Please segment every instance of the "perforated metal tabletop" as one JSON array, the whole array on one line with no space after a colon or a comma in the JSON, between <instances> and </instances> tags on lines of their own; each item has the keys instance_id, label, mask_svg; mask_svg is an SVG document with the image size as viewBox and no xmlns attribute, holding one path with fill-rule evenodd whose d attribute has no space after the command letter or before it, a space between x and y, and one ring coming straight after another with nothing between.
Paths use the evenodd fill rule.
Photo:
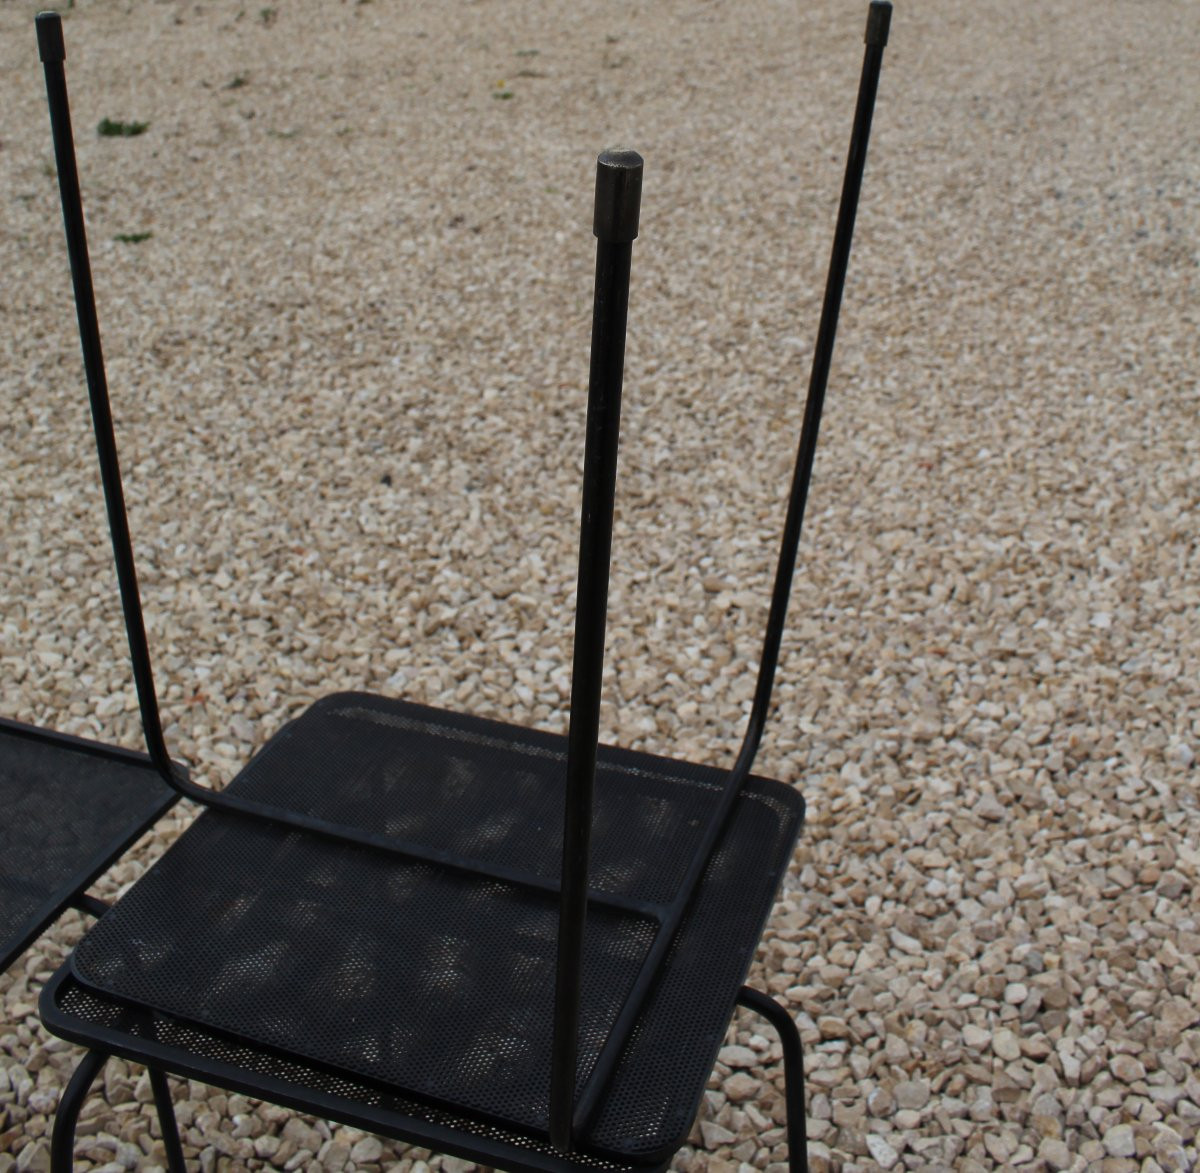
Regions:
<instances>
[{"instance_id":1,"label":"perforated metal tabletop","mask_svg":"<svg viewBox=\"0 0 1200 1173\"><path fill-rule=\"evenodd\" d=\"M7 720L0 720L0 970L7 968L66 906L177 799L143 755Z\"/></svg>"},{"instance_id":2,"label":"perforated metal tabletop","mask_svg":"<svg viewBox=\"0 0 1200 1173\"><path fill-rule=\"evenodd\" d=\"M84 940L73 955L74 975L84 987L422 1100L539 1135L547 1125L565 737L360 694L327 697L278 734L230 785L236 793L385 834L416 849L447 852L450 864L405 857L209 809ZM582 1138L590 1151L622 1161L652 1162L675 1149L687 1133L803 818L800 794L781 784L753 777L743 791L612 1078L607 1097ZM601 746L596 785L578 1072L582 1087L636 976L727 775L722 770Z\"/></svg>"}]
</instances>

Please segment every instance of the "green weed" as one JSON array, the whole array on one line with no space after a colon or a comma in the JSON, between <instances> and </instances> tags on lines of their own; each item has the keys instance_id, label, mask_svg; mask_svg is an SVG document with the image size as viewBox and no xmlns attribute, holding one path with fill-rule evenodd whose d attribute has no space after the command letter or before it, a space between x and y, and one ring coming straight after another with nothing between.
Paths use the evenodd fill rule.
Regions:
<instances>
[{"instance_id":1,"label":"green weed","mask_svg":"<svg viewBox=\"0 0 1200 1173\"><path fill-rule=\"evenodd\" d=\"M100 137L131 137L143 134L149 127L149 122L132 121L128 122L110 119L105 117L98 123L97 132Z\"/></svg>"}]
</instances>

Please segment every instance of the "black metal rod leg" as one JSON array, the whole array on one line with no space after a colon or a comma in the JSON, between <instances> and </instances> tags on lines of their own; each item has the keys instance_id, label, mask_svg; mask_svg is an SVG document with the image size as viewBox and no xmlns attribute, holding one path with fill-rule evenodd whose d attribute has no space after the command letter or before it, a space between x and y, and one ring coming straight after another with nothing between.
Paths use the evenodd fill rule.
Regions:
<instances>
[{"instance_id":1,"label":"black metal rod leg","mask_svg":"<svg viewBox=\"0 0 1200 1173\"><path fill-rule=\"evenodd\" d=\"M164 739L148 647L115 438L95 300L65 77L65 47L60 14L46 11L36 17L37 36L44 73L78 323L110 531L135 682L149 755L168 785L175 786L174 773Z\"/></svg>"},{"instance_id":2,"label":"black metal rod leg","mask_svg":"<svg viewBox=\"0 0 1200 1173\"><path fill-rule=\"evenodd\" d=\"M736 1001L744 1007L754 1011L770 1022L779 1036L783 1050L785 1085L785 1097L790 1173L808 1173L805 1087L801 1037L791 1014L773 998L748 986L743 986Z\"/></svg>"},{"instance_id":3,"label":"black metal rod leg","mask_svg":"<svg viewBox=\"0 0 1200 1173\"><path fill-rule=\"evenodd\" d=\"M557 1149L570 1150L572 1136L593 790L596 767L603 664L632 245L638 231L643 159L634 151L605 151L597 159L594 231L598 241L581 516L577 602L568 739L549 1111L550 1137Z\"/></svg>"},{"instance_id":4,"label":"black metal rod leg","mask_svg":"<svg viewBox=\"0 0 1200 1173\"><path fill-rule=\"evenodd\" d=\"M178 1131L170 1088L165 1073L151 1066L148 1070L162 1133L168 1169L172 1173L186 1173L186 1166Z\"/></svg>"},{"instance_id":5,"label":"black metal rod leg","mask_svg":"<svg viewBox=\"0 0 1200 1173\"><path fill-rule=\"evenodd\" d=\"M73 1166L75 1131L81 1108L93 1083L109 1057L107 1053L92 1050L87 1053L77 1067L62 1096L56 1113L51 1142L51 1173L72 1173Z\"/></svg>"},{"instance_id":6,"label":"black metal rod leg","mask_svg":"<svg viewBox=\"0 0 1200 1173\"><path fill-rule=\"evenodd\" d=\"M890 0L871 0L868 17L864 61L830 265L801 432L751 714L738 756L725 782L721 798L710 816L668 913L586 1081L576 1109L576 1128L583 1127L595 1117L602 1095L675 932L687 909L754 761L765 728L782 641L833 350L865 162L868 139L891 12ZM572 730L575 722L575 693L572 697Z\"/></svg>"}]
</instances>

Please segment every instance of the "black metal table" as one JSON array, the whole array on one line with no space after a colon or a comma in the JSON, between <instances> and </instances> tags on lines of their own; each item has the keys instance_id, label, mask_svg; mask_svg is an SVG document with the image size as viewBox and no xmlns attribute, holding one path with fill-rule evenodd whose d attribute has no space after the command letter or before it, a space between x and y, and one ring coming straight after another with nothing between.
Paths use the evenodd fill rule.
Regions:
<instances>
[{"instance_id":1,"label":"black metal table","mask_svg":"<svg viewBox=\"0 0 1200 1173\"><path fill-rule=\"evenodd\" d=\"M334 1115L355 1124L361 1098L385 1093L408 1107L373 1119L370 1127L417 1143L432 1144L426 1112L451 1105L492 1127L447 1151L515 1168L518 1154L487 1146L520 1136L519 1153L548 1128L561 788L566 738L363 694L339 694L325 699L268 743L230 788L268 800L286 793L302 762L306 779L320 779L310 757L335 746L338 791L300 790L291 795L299 808L391 832L414 848L452 846L455 863L408 860L218 810L207 811L92 931L42 1001L45 1022L64 1037L254 1095L269 1094L249 1066L253 1056L287 1056L289 1070L319 1071L349 1097ZM574 1148L593 1159L620 1165L663 1165L685 1140L801 824L804 804L795 788L753 777L748 781L624 1046L620 1047L593 1116L576 1131ZM578 1081L584 1103L598 1062L726 779L727 771L601 746L596 780L591 892L583 964ZM171 1053L172 1032L238 1041L237 1052ZM310 1112L329 1112L330 1105L315 1098L307 1075L290 1099Z\"/></svg>"},{"instance_id":2,"label":"black metal table","mask_svg":"<svg viewBox=\"0 0 1200 1173\"><path fill-rule=\"evenodd\" d=\"M132 664L149 756L164 783L206 808L191 828L91 931L42 995L42 1018L53 1031L91 1048L60 1105L51 1156L56 1170L70 1169L74 1118L105 1056L114 1052L149 1065L171 1169L184 1167L164 1071L205 1080L494 1165L517 1169L660 1168L684 1142L735 1004L747 1005L777 1026L785 1054L791 1168L806 1170L799 1034L783 1006L742 985L804 817L797 790L750 773L768 716L830 363L891 4L871 0L859 96L823 309L751 712L737 758L725 769L598 744L598 732L632 245L637 236L644 161L633 151L604 152L597 161L594 234L598 238L569 729L559 735L355 692L326 696L277 733L225 788L198 787L172 764L165 742L137 582L101 347L67 103L61 22L54 13L37 18L88 387Z\"/></svg>"},{"instance_id":3,"label":"black metal table","mask_svg":"<svg viewBox=\"0 0 1200 1173\"><path fill-rule=\"evenodd\" d=\"M87 888L113 861L179 799L177 792L165 785L148 756L0 718L0 970L6 969L65 908L78 907L94 914L102 909L85 896Z\"/></svg>"}]
</instances>

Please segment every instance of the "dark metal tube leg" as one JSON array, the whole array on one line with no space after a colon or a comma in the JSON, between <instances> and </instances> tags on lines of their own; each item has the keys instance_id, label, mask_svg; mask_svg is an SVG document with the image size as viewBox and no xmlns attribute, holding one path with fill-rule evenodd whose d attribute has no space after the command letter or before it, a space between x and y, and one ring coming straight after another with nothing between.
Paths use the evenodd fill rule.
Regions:
<instances>
[{"instance_id":1,"label":"dark metal tube leg","mask_svg":"<svg viewBox=\"0 0 1200 1173\"><path fill-rule=\"evenodd\" d=\"M89 1051L78 1065L62 1096L56 1113L51 1142L51 1173L72 1173L75 1131L80 1111L94 1080L107 1061L109 1055L100 1051Z\"/></svg>"},{"instance_id":2,"label":"dark metal tube leg","mask_svg":"<svg viewBox=\"0 0 1200 1173\"><path fill-rule=\"evenodd\" d=\"M872 0L869 6L863 63L849 149L800 437L750 720L733 774L743 779L748 773L758 749L769 708L778 661L831 364L862 182L884 48L887 42L892 8L890 0Z\"/></svg>"},{"instance_id":3,"label":"dark metal tube leg","mask_svg":"<svg viewBox=\"0 0 1200 1173\"><path fill-rule=\"evenodd\" d=\"M111 537L134 676L149 755L169 786L176 783L163 735L145 629L115 439L92 278L72 132L64 66L65 52L60 16L55 12L41 12L36 19L39 48L44 70L56 162L81 343Z\"/></svg>"},{"instance_id":4,"label":"dark metal tube leg","mask_svg":"<svg viewBox=\"0 0 1200 1173\"><path fill-rule=\"evenodd\" d=\"M634 987L613 1026L579 1098L577 1122L592 1119L617 1059L673 934L701 878L709 858L757 754L770 705L813 464L864 168L870 128L891 14L890 0L872 0L869 8L862 73L810 383L789 498L752 710L738 756L726 780L724 792L706 827L672 905L672 909L646 957Z\"/></svg>"},{"instance_id":5,"label":"dark metal tube leg","mask_svg":"<svg viewBox=\"0 0 1200 1173\"><path fill-rule=\"evenodd\" d=\"M560 1149L570 1149L577 1057L577 1043L592 801L598 736L608 588L632 242L637 237L643 160L633 151L601 153L597 162L594 232L598 239L582 509L572 687L569 729L550 1093L550 1136Z\"/></svg>"},{"instance_id":6,"label":"dark metal tube leg","mask_svg":"<svg viewBox=\"0 0 1200 1173\"><path fill-rule=\"evenodd\" d=\"M780 1038L783 1050L790 1173L808 1173L805 1088L801 1039L795 1023L789 1012L773 998L750 987L742 987L737 1000L741 1005L758 1013L772 1024Z\"/></svg>"},{"instance_id":7,"label":"dark metal tube leg","mask_svg":"<svg viewBox=\"0 0 1200 1173\"><path fill-rule=\"evenodd\" d=\"M162 1133L168 1168L171 1173L187 1173L177 1126L169 1083L164 1073L157 1068L149 1067L148 1071Z\"/></svg>"}]
</instances>

